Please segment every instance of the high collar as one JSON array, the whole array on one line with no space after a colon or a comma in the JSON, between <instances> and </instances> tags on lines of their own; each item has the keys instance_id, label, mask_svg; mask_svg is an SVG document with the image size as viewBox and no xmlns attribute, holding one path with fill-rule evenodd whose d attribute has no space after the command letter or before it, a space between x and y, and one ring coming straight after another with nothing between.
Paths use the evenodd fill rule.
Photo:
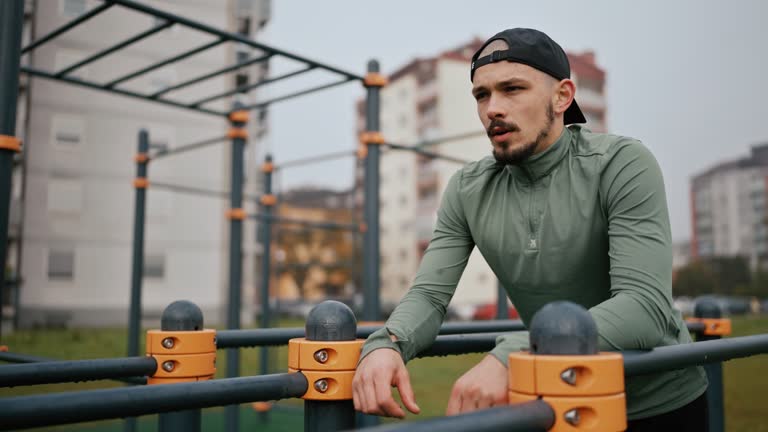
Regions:
<instances>
[{"instance_id":1,"label":"high collar","mask_svg":"<svg viewBox=\"0 0 768 432\"><path fill-rule=\"evenodd\" d=\"M548 175L560 162L568 152L573 134L566 126L559 138L543 152L532 156L520 164L515 166L511 165L507 167L511 173L516 174L532 182L534 182Z\"/></svg>"}]
</instances>

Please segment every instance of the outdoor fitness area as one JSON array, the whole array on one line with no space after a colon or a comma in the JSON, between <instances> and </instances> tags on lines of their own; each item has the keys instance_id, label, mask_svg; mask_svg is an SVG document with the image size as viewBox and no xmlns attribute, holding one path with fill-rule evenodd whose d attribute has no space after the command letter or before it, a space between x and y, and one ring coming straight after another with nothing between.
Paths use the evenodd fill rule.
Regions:
<instances>
[{"instance_id":1,"label":"outdoor fitness area","mask_svg":"<svg viewBox=\"0 0 768 432\"><path fill-rule=\"evenodd\" d=\"M598 352L595 322L582 307L566 302L549 303L535 315L528 329L518 319L444 324L435 343L417 357L440 357L489 352L501 334L529 330L533 350L509 355L509 405L464 415L378 425L380 419L355 412L352 401L352 381L365 337L382 327L380 284L380 164L382 151L401 151L463 165L469 161L385 139L380 130L381 90L388 83L376 60L368 60L363 74L346 71L136 1L128 0L100 0L97 7L22 47L24 0L0 1L0 260L6 262L14 155L25 150L16 133L17 97L20 74L51 80L77 88L85 88L228 120L229 128L217 135L171 148L152 148L152 135L148 129L136 130L136 142L129 320L125 357L79 360L44 358L17 351L13 346L0 345L0 361L13 364L0 365L0 387L11 389L11 395L0 400L0 430L15 430L123 418L125 431L141 430L137 417L159 413L156 429L164 432L214 430L203 421L202 408L224 407L223 430L230 432L243 431L240 404L253 404L264 426L280 421L274 400L303 399L285 407L293 418L303 417L304 431L368 430L373 431L623 431L627 426L624 378L704 364L710 384L707 391L710 431L726 431L722 361L768 354L768 333L731 337L732 322L716 301L700 301L687 325L696 343L634 352ZM225 330L208 329L201 308L186 299L173 302L162 313L160 329L141 332L147 205L153 189L228 201L228 296ZM298 226L304 229L346 231L361 239L362 313L358 316L345 304L329 300L314 307L303 326L281 327L269 311L273 226ZM245 173L245 153L250 137L247 129L252 111L330 88L355 83L365 90L365 132L359 136L360 149L318 157L280 162L267 153L257 173ZM289 168L349 156L363 160L363 207L358 220L347 223L281 217L278 212L279 198L273 187L275 174ZM153 17L155 26L60 70L45 70L21 65L21 56L115 8ZM213 36L216 41L179 53L170 53L167 58L104 83L77 76L76 71L173 26ZM180 154L226 143L231 147L229 191L152 181L152 163ZM225 44L244 44L267 54L215 70L158 91L126 90L121 84L197 54ZM272 58L284 58L304 64L304 68L186 103L172 97L172 92ZM259 329L242 329L244 224L256 223L261 251L259 294ZM316 69L338 76L336 81L247 105L236 101L228 111L214 108L211 103ZM125 387L14 396L13 391L24 386L118 380ZM258 374L243 376L240 351L259 347ZM251 196L243 191L246 176L260 176L263 193ZM287 347L286 362L270 354L269 347ZM506 309L506 295L499 293L499 315ZM246 203L252 203L257 212L245 211ZM218 370L223 368L226 376L214 379Z\"/></svg>"}]
</instances>

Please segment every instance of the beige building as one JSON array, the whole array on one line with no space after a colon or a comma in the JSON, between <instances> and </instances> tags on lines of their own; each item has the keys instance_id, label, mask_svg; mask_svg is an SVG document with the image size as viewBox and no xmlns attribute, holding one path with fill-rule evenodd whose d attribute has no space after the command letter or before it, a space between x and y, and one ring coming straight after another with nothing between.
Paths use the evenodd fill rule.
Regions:
<instances>
[{"instance_id":1,"label":"beige building","mask_svg":"<svg viewBox=\"0 0 768 432\"><path fill-rule=\"evenodd\" d=\"M22 76L17 133L26 145L15 172L8 268L23 281L17 298L6 305L7 317L15 311L21 325L121 325L127 323L131 275L131 260L135 194L132 185L138 130L148 128L152 145L170 148L226 134L228 123L220 118L48 80ZM144 318L157 318L164 307L176 299L188 299L202 306L207 323L223 322L227 300L228 271L228 240L227 200L181 194L149 187L147 200L143 302ZM22 64L47 71L59 71L96 52L160 23L155 18L116 6L21 58ZM214 40L212 36L174 26L77 70L74 76L104 82ZM143 3L220 28L257 38L269 18L270 0L152 0ZM149 180L223 191L230 189L230 147L226 142L149 164ZM261 55L260 51L233 44L225 44L154 71L146 76L120 84L117 88L149 93L234 63L236 59ZM44 35L101 3L88 0L49 0L28 2L23 43ZM178 100L190 102L266 76L269 63L261 63L170 94ZM246 222L244 236L244 321L251 320L254 294L254 223ZM256 173L257 139L265 130L258 120L266 114L252 114L250 141L246 151L246 173ZM245 193L257 193L259 176L248 175ZM224 98L207 106L224 110L231 108L233 97ZM256 94L235 96L249 103Z\"/></svg>"},{"instance_id":2,"label":"beige building","mask_svg":"<svg viewBox=\"0 0 768 432\"><path fill-rule=\"evenodd\" d=\"M482 40L476 39L466 44L433 57L416 59L391 74L389 85L382 90L381 127L386 140L397 144L414 145L447 137L465 136L439 144L424 146L426 150L466 160L478 160L490 154L489 142L477 117L469 76L469 65L472 54L482 45ZM441 196L449 179L462 166L454 162L426 158L411 152L390 150L383 153L381 165L381 291L383 304L397 302L410 286L423 253L431 237ZM579 103L588 120L587 127L597 132L606 130L604 85L605 73L596 65L593 52L569 55ZM451 304L458 308L496 301L497 280L479 252L474 249ZM364 112L358 104L358 131L364 130Z\"/></svg>"}]
</instances>

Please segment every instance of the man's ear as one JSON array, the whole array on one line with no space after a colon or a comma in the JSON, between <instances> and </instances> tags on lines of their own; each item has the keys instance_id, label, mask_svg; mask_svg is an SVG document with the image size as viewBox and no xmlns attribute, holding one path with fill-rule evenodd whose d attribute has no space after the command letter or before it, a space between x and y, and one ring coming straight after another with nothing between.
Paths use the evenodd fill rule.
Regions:
<instances>
[{"instance_id":1,"label":"man's ear","mask_svg":"<svg viewBox=\"0 0 768 432\"><path fill-rule=\"evenodd\" d=\"M553 109L556 114L563 114L573 102L576 90L574 82L570 79L563 79L556 84L556 89L553 100Z\"/></svg>"}]
</instances>

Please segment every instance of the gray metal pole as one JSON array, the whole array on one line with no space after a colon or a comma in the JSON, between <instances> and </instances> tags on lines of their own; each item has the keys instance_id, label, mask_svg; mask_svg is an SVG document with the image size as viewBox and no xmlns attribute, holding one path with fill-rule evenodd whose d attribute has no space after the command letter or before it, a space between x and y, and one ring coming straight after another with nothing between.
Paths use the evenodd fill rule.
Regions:
<instances>
[{"instance_id":1,"label":"gray metal pole","mask_svg":"<svg viewBox=\"0 0 768 432\"><path fill-rule=\"evenodd\" d=\"M144 262L144 237L148 167L149 135L147 129L140 129L138 136L138 140L136 160L136 178L133 183L136 190L135 196L133 240L132 273L129 314L129 325L127 355L131 357L139 355L139 345L142 310L142 304L141 300ZM124 432L135 432L137 428L136 418L126 418L124 425Z\"/></svg>"},{"instance_id":2,"label":"gray metal pole","mask_svg":"<svg viewBox=\"0 0 768 432\"><path fill-rule=\"evenodd\" d=\"M379 226L379 179L380 157L380 144L364 143L367 147L367 155L365 162L364 220L366 224L366 230L364 240L364 296L363 319L367 321L378 321L380 313L379 298L380 271ZM366 85L367 92L366 101L366 132L380 132L380 86L374 85ZM380 69L378 61L370 60L367 69L369 74L377 74Z\"/></svg>"},{"instance_id":3,"label":"gray metal pole","mask_svg":"<svg viewBox=\"0 0 768 432\"><path fill-rule=\"evenodd\" d=\"M272 193L272 176L273 168L271 155L267 155L262 170L264 174L264 195L261 202L262 209L262 213L267 216L262 222L261 228L262 232L262 272L261 295L261 307L260 326L264 329L270 328L270 295L269 290L271 255L271 222L269 216L271 216L273 207L275 203ZM266 375L269 373L269 347L264 346L260 348L260 375ZM268 421L268 411L259 413L262 421Z\"/></svg>"},{"instance_id":4,"label":"gray metal pole","mask_svg":"<svg viewBox=\"0 0 768 432\"><path fill-rule=\"evenodd\" d=\"M507 293L500 280L497 280L497 300L496 315L496 319L501 320L509 319L509 315L507 305Z\"/></svg>"},{"instance_id":5,"label":"gray metal pole","mask_svg":"<svg viewBox=\"0 0 768 432\"><path fill-rule=\"evenodd\" d=\"M725 426L724 404L723 393L723 380L722 363L711 363L704 366L709 383L706 393L708 406L709 424L709 432L725 432ZM694 311L695 318L722 318L723 312L721 306L715 299L705 298L697 301ZM696 341L704 341L721 339L720 335L705 335L703 331L696 334Z\"/></svg>"},{"instance_id":6,"label":"gray metal pole","mask_svg":"<svg viewBox=\"0 0 768 432\"><path fill-rule=\"evenodd\" d=\"M18 143L15 139L17 100L19 88L19 73L24 5L24 0L5 0L0 2L0 338L1 336L2 313L5 288L7 247L8 243L8 230L12 183L12 177L14 154L20 151Z\"/></svg>"},{"instance_id":7,"label":"gray metal pole","mask_svg":"<svg viewBox=\"0 0 768 432\"><path fill-rule=\"evenodd\" d=\"M229 290L227 324L227 329L239 329L241 325L240 319L241 305L242 263L242 225L245 214L242 208L242 195L244 175L244 150L246 142L244 135L232 136L231 162L230 214L229 282ZM230 432L239 432L239 406L235 405L225 407L225 431ZM227 353L226 376L230 378L239 376L240 371L239 350L230 348ZM247 112L239 111L243 105L236 101L230 118L232 129L244 132L247 119Z\"/></svg>"},{"instance_id":8,"label":"gray metal pole","mask_svg":"<svg viewBox=\"0 0 768 432\"><path fill-rule=\"evenodd\" d=\"M356 318L350 308L341 302L333 301L325 301L312 309L307 319L305 328L307 340L316 341L347 341L356 339ZM305 400L304 411L305 419L304 428L305 432L331 432L355 428L355 412L352 400L328 401ZM309 386L320 385L316 382L308 382Z\"/></svg>"},{"instance_id":9,"label":"gray metal pole","mask_svg":"<svg viewBox=\"0 0 768 432\"><path fill-rule=\"evenodd\" d=\"M188 301L175 301L165 308L161 317L161 331L199 331L204 329L204 321L203 314L199 307L193 303ZM187 410L159 414L158 419L158 428L159 432L201 432L201 410L198 408Z\"/></svg>"}]
</instances>

